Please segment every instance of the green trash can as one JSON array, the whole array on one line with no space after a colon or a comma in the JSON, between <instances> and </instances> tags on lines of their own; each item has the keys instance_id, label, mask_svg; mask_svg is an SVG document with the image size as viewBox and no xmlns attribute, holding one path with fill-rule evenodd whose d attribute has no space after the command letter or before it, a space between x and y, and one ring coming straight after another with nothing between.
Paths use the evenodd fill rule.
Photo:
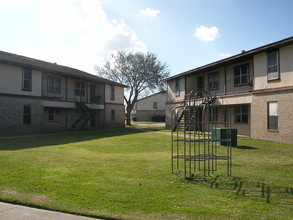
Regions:
<instances>
[{"instance_id":1,"label":"green trash can","mask_svg":"<svg viewBox=\"0 0 293 220\"><path fill-rule=\"evenodd\" d=\"M224 146L227 146L228 144L228 142L227 141L223 141L227 139L227 135L228 129L224 128L214 128L216 129L212 129L212 139L215 140L220 140L219 143ZM237 129L231 129L231 146L237 146Z\"/></svg>"}]
</instances>

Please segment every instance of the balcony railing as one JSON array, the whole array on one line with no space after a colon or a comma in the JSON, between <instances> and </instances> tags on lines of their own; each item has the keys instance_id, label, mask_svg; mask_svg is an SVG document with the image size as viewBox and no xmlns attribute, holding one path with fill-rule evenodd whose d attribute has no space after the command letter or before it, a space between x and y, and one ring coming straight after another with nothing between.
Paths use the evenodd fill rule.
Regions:
<instances>
[{"instance_id":1,"label":"balcony railing","mask_svg":"<svg viewBox=\"0 0 293 220\"><path fill-rule=\"evenodd\" d=\"M71 89L61 88L51 89L49 90L47 86L44 86L42 92L42 97L43 97L50 100L59 101L76 102L80 102L98 104L103 104L104 100L103 99L104 95L103 94L99 94L95 92L91 93L90 90Z\"/></svg>"},{"instance_id":2,"label":"balcony railing","mask_svg":"<svg viewBox=\"0 0 293 220\"><path fill-rule=\"evenodd\" d=\"M239 85L235 85L233 79L229 80L223 81L219 81L216 87L215 84L213 84L214 88L208 88L208 86L206 83L204 88L199 88L196 90L200 91L205 90L209 92L213 96L218 96L233 95L247 93L253 90L252 82L251 82L247 84ZM189 97L189 93L196 88L192 88L190 91L186 91L186 95L185 98L188 99Z\"/></svg>"}]
</instances>

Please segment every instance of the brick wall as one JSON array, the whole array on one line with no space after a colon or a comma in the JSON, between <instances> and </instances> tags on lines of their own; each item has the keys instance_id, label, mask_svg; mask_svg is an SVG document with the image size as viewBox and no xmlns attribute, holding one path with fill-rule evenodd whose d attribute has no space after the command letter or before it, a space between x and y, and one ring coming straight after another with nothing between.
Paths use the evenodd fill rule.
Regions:
<instances>
[{"instance_id":1,"label":"brick wall","mask_svg":"<svg viewBox=\"0 0 293 220\"><path fill-rule=\"evenodd\" d=\"M106 105L105 103L105 114L104 119L105 127L108 128L120 128L125 126L125 107L124 105L116 104L111 104L107 103ZM112 121L111 116L111 110L115 110L115 119L116 120Z\"/></svg>"},{"instance_id":2,"label":"brick wall","mask_svg":"<svg viewBox=\"0 0 293 220\"><path fill-rule=\"evenodd\" d=\"M48 116L45 111L42 100L35 98L22 97L14 96L16 97L10 96L0 96L0 132L4 134L7 133L28 133L50 131L56 131L61 130L66 128L65 118L62 118L59 123L55 122L48 122ZM30 106L31 110L31 124L23 124L23 110L25 105ZM62 111L61 114L65 114Z\"/></svg>"},{"instance_id":3,"label":"brick wall","mask_svg":"<svg viewBox=\"0 0 293 220\"><path fill-rule=\"evenodd\" d=\"M178 106L182 106L184 104L182 103L167 103L166 106L166 116L165 116L166 118L165 125L167 129L170 129L171 127L171 114L173 109Z\"/></svg>"},{"instance_id":4,"label":"brick wall","mask_svg":"<svg viewBox=\"0 0 293 220\"><path fill-rule=\"evenodd\" d=\"M70 130L72 126L79 116L75 114L77 113L75 108L60 108L60 119L56 121L49 121L48 114L49 108L43 106L43 99L38 98L19 96L0 95L0 134L17 134L26 133L49 132L66 131ZM97 110L95 121L96 119L95 129L100 129L105 127L105 117L104 110ZM25 105L31 106L31 124L23 124L23 111ZM122 117L117 115L117 118ZM121 125L121 121L118 120ZM122 118L124 119L124 115ZM89 126L90 128L90 121ZM123 123L124 126L124 120Z\"/></svg>"},{"instance_id":5,"label":"brick wall","mask_svg":"<svg viewBox=\"0 0 293 220\"><path fill-rule=\"evenodd\" d=\"M157 115L165 115L165 110L137 110L136 115L137 121L152 121L152 116Z\"/></svg>"},{"instance_id":6,"label":"brick wall","mask_svg":"<svg viewBox=\"0 0 293 220\"><path fill-rule=\"evenodd\" d=\"M253 94L253 102L251 108L251 118L252 123L251 127L252 131L251 133L252 138L262 139L274 141L279 142L289 143L293 144L293 91L284 91L265 93ZM278 101L278 130L274 131L268 129L267 123L268 119L268 115L267 102Z\"/></svg>"}]
</instances>

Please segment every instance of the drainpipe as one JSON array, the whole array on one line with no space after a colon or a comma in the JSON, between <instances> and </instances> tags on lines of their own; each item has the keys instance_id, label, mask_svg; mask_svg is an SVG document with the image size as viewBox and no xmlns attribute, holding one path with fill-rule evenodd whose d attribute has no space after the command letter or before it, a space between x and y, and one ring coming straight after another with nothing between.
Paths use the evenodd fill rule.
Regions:
<instances>
[{"instance_id":1,"label":"drainpipe","mask_svg":"<svg viewBox=\"0 0 293 220\"><path fill-rule=\"evenodd\" d=\"M187 92L186 88L187 90L186 83L186 76L184 76L184 103L182 104L186 105L186 90ZM179 87L180 89L180 85L179 83ZM180 79L179 82L180 84Z\"/></svg>"},{"instance_id":2,"label":"drainpipe","mask_svg":"<svg viewBox=\"0 0 293 220\"><path fill-rule=\"evenodd\" d=\"M224 95L228 94L227 93L227 74L226 65L224 68L224 77L225 75L224 84Z\"/></svg>"},{"instance_id":3,"label":"drainpipe","mask_svg":"<svg viewBox=\"0 0 293 220\"><path fill-rule=\"evenodd\" d=\"M68 100L67 87L67 76L65 79L65 94L66 98L65 96L67 102Z\"/></svg>"}]
</instances>

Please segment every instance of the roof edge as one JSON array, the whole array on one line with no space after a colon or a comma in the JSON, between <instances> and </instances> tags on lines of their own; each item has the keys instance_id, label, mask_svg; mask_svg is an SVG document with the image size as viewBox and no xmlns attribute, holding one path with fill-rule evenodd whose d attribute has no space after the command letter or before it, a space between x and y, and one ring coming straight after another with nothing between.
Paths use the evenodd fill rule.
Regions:
<instances>
[{"instance_id":1,"label":"roof edge","mask_svg":"<svg viewBox=\"0 0 293 220\"><path fill-rule=\"evenodd\" d=\"M53 73L57 73L61 74L65 76L70 74L70 77L82 79L87 80L95 80L102 83L120 86L125 88L129 87L128 86L108 79L97 76L81 70L74 68L45 61L13 53L2 51L0 51L0 63L2 63L10 65L15 65L24 67L28 67L34 69L42 71L45 71ZM82 74L84 75L79 75ZM94 79L89 79L92 78Z\"/></svg>"},{"instance_id":2,"label":"roof edge","mask_svg":"<svg viewBox=\"0 0 293 220\"><path fill-rule=\"evenodd\" d=\"M165 90L158 92L150 95L137 100L138 101L151 97L161 93L167 93L167 91Z\"/></svg>"},{"instance_id":3,"label":"roof edge","mask_svg":"<svg viewBox=\"0 0 293 220\"><path fill-rule=\"evenodd\" d=\"M191 73L195 73L199 71L202 71L209 68L215 67L219 65L224 65L224 64L232 62L242 58L249 57L261 52L276 48L280 48L279 47L288 45L293 43L293 36L286 38L269 44L252 49L247 51L243 51L242 53L237 54L230 57L219 60L202 66L183 72L170 77L164 80L166 82L175 78L187 75Z\"/></svg>"}]
</instances>

